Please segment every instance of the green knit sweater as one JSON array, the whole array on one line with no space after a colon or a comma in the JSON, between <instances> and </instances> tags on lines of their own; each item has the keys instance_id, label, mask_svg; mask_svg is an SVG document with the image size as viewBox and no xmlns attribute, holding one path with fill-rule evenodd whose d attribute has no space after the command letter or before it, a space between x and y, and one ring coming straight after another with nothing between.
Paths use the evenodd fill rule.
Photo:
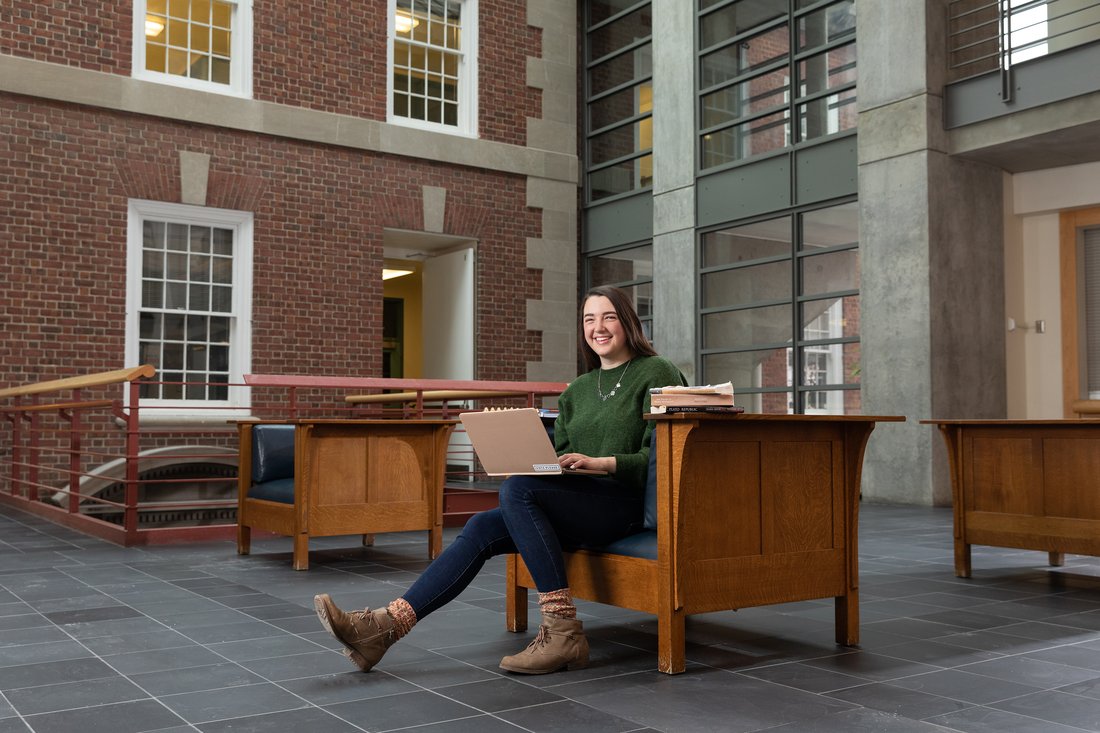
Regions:
<instances>
[{"instance_id":1,"label":"green knit sweater","mask_svg":"<svg viewBox=\"0 0 1100 733\"><path fill-rule=\"evenodd\" d=\"M685 384L684 377L672 363L662 356L634 358L625 369L621 366L608 370L595 369L576 378L559 397L559 415L555 423L555 445L557 453L577 452L592 457L614 456L616 460L616 479L640 490L646 485L652 422L643 420L642 416L650 407L649 388ZM606 396L614 389L614 395L601 400L597 387ZM620 387L614 387L618 379Z\"/></svg>"}]
</instances>

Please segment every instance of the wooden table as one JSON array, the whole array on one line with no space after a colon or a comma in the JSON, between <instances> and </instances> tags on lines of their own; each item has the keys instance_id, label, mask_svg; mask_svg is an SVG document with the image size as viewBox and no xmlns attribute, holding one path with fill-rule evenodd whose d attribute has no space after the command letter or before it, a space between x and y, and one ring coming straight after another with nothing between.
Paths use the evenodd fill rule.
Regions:
<instances>
[{"instance_id":1,"label":"wooden table","mask_svg":"<svg viewBox=\"0 0 1100 733\"><path fill-rule=\"evenodd\" d=\"M1062 565L1064 552L1100 556L1100 419L1061 419L1057 420L924 420L920 423L936 425L946 441L950 462L953 501L955 570L957 577L971 577L971 544L1047 551L1051 565Z\"/></svg>"}]
</instances>

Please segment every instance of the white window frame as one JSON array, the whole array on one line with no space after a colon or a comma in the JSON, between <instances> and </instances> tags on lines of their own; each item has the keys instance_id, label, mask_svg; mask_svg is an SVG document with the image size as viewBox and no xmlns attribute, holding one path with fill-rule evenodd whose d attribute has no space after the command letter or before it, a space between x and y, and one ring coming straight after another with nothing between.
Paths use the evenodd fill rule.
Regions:
<instances>
[{"instance_id":1,"label":"white window frame","mask_svg":"<svg viewBox=\"0 0 1100 733\"><path fill-rule=\"evenodd\" d=\"M202 91L246 98L252 98L253 34L253 0L221 0L234 6L232 25L230 83L226 84L194 79L173 74L150 71L146 69L145 21L147 11L147 0L133 0L132 52L132 78Z\"/></svg>"},{"instance_id":2,"label":"white window frame","mask_svg":"<svg viewBox=\"0 0 1100 733\"><path fill-rule=\"evenodd\" d=\"M457 126L414 119L395 115L393 107L394 47L396 36L395 20L397 7L396 0L387 0L387 69L386 108L387 122L397 125L473 138L478 138L478 53L479 47L478 24L478 0L462 0L461 53L458 72L458 122Z\"/></svg>"},{"instance_id":3,"label":"white window frame","mask_svg":"<svg viewBox=\"0 0 1100 733\"><path fill-rule=\"evenodd\" d=\"M130 366L140 365L139 313L141 309L143 266L143 223L145 219L203 226L215 226L234 230L232 314L230 320L229 388L227 400L173 400L142 398L141 403L162 408L155 411L156 416L204 415L208 418L213 414L210 408L220 408L216 414L219 420L248 416L250 412L250 389L242 385L244 374L251 372L252 334L253 213L248 212L145 200L131 199L128 206L126 315L125 334L125 363Z\"/></svg>"}]
</instances>

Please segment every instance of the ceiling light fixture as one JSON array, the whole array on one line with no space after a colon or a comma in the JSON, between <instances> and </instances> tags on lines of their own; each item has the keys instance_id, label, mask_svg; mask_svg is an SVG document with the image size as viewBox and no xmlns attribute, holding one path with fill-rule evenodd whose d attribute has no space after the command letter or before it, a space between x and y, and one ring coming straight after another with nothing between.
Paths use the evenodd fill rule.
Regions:
<instances>
[{"instance_id":1,"label":"ceiling light fixture","mask_svg":"<svg viewBox=\"0 0 1100 733\"><path fill-rule=\"evenodd\" d=\"M419 19L413 17L406 12L398 11L395 14L395 29L397 33L406 34L419 25Z\"/></svg>"},{"instance_id":2,"label":"ceiling light fixture","mask_svg":"<svg viewBox=\"0 0 1100 733\"><path fill-rule=\"evenodd\" d=\"M165 25L162 20L148 15L145 20L145 35L148 37L157 37L164 29Z\"/></svg>"},{"instance_id":3,"label":"ceiling light fixture","mask_svg":"<svg viewBox=\"0 0 1100 733\"><path fill-rule=\"evenodd\" d=\"M383 268L382 273L382 279L387 280L413 274L414 270L409 269Z\"/></svg>"}]
</instances>

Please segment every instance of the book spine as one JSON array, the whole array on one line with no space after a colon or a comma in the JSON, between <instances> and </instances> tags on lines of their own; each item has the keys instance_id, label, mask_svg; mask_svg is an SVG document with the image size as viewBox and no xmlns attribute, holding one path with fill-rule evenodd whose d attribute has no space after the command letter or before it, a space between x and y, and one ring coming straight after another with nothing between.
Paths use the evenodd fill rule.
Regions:
<instances>
[{"instance_id":1,"label":"book spine","mask_svg":"<svg viewBox=\"0 0 1100 733\"><path fill-rule=\"evenodd\" d=\"M651 412L653 414L690 413L717 413L736 414L743 413L744 409L736 406L718 405L661 405L652 407Z\"/></svg>"}]
</instances>

